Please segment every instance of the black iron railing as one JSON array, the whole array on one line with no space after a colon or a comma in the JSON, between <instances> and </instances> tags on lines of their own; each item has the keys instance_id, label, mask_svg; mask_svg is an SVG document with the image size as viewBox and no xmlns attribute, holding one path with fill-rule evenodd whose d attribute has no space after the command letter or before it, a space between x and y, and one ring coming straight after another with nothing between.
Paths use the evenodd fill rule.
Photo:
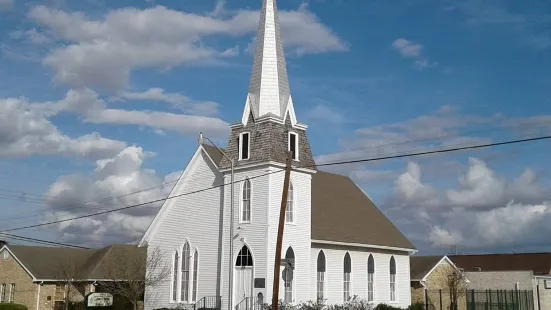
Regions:
<instances>
[{"instance_id":1,"label":"black iron railing","mask_svg":"<svg viewBox=\"0 0 551 310\"><path fill-rule=\"evenodd\" d=\"M264 309L264 305L258 302L258 299L253 297L245 297L237 306L236 304L235 310L262 310Z\"/></svg>"},{"instance_id":2,"label":"black iron railing","mask_svg":"<svg viewBox=\"0 0 551 310\"><path fill-rule=\"evenodd\" d=\"M195 303L193 309L196 310L220 310L221 308L221 297L219 296L207 296L200 299L200 300Z\"/></svg>"}]
</instances>

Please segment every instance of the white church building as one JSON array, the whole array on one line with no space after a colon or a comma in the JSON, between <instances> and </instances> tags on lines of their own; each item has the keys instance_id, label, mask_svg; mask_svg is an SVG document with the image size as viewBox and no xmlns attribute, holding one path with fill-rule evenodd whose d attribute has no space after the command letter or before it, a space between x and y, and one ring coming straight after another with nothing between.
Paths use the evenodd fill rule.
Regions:
<instances>
[{"instance_id":1,"label":"white church building","mask_svg":"<svg viewBox=\"0 0 551 310\"><path fill-rule=\"evenodd\" d=\"M320 171L316 167L306 133L307 126L298 122L290 90L275 0L263 0L251 78L242 119L229 127L231 131L226 148L222 150L206 143L200 144L169 196L180 197L166 200L141 240L141 244L148 244L149 249L160 249L171 268L171 273L164 284L146 288L145 309L175 308L179 305L227 309L230 301L234 309L244 310L257 301L271 302L275 249L287 151L293 155L283 238L282 258L292 263L293 277L285 280L280 276L280 300L290 303L321 300L328 304L341 304L355 295L376 304L383 303L405 308L411 303L409 255L416 251L415 247L385 216L349 177ZM230 229L231 199L234 203L233 251L230 256ZM231 197L231 166L234 162L234 193Z\"/></svg>"}]
</instances>

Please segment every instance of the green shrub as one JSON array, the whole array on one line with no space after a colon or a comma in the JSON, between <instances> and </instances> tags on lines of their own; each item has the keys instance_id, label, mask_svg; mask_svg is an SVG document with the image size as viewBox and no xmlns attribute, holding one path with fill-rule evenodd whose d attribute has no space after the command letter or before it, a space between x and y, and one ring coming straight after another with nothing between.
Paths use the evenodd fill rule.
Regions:
<instances>
[{"instance_id":1,"label":"green shrub","mask_svg":"<svg viewBox=\"0 0 551 310\"><path fill-rule=\"evenodd\" d=\"M408 308L408 310L425 310L425 304L423 303L417 303L410 305Z\"/></svg>"},{"instance_id":2,"label":"green shrub","mask_svg":"<svg viewBox=\"0 0 551 310\"><path fill-rule=\"evenodd\" d=\"M377 305L374 310L403 310L402 308L396 307L386 304L382 303Z\"/></svg>"},{"instance_id":3,"label":"green shrub","mask_svg":"<svg viewBox=\"0 0 551 310\"><path fill-rule=\"evenodd\" d=\"M13 303L0 303L0 310L28 310L28 309L25 305Z\"/></svg>"}]
</instances>

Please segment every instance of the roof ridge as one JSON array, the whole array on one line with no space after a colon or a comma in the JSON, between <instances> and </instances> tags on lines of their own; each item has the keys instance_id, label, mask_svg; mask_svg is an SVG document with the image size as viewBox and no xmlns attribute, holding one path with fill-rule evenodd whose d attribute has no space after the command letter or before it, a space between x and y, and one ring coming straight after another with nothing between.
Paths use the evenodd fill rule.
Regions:
<instances>
[{"instance_id":1,"label":"roof ridge","mask_svg":"<svg viewBox=\"0 0 551 310\"><path fill-rule=\"evenodd\" d=\"M101 257L94 262L91 262L95 264L94 265L93 270L92 268L87 276L88 278L95 273L95 272L100 265L107 256L111 251L114 245L110 245L103 248L99 249L98 249L97 253L101 253L104 250L106 250ZM91 255L89 259L85 261L87 262L86 263L90 262L90 260L92 260L94 255Z\"/></svg>"}]
</instances>

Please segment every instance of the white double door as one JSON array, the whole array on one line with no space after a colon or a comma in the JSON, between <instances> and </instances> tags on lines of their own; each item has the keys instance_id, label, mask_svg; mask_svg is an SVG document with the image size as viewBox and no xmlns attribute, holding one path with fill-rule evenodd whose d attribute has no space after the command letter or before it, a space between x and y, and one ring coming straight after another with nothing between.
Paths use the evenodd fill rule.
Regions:
<instances>
[{"instance_id":1,"label":"white double door","mask_svg":"<svg viewBox=\"0 0 551 310\"><path fill-rule=\"evenodd\" d=\"M253 297L253 267L246 267L236 266L234 272L234 295L233 299L234 303L234 308L245 298L249 297Z\"/></svg>"}]
</instances>

